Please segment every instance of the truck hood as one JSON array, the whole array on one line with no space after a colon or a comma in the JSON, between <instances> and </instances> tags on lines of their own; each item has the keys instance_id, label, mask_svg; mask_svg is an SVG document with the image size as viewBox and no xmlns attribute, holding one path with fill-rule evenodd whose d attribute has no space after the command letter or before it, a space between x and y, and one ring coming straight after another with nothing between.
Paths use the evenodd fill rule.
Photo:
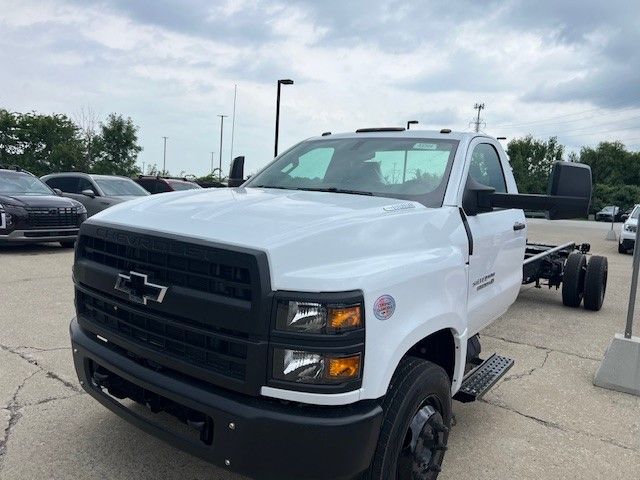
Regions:
<instances>
[{"instance_id":1,"label":"truck hood","mask_svg":"<svg viewBox=\"0 0 640 480\"><path fill-rule=\"evenodd\" d=\"M389 198L335 193L250 188L194 190L155 195L116 205L93 216L88 222L125 227L129 226L261 250L266 252L270 260L272 282L284 288L279 280L286 274L297 278L315 276L328 271L330 265L335 277L335 264L350 263L349 275L356 273L355 264L382 266L374 261L376 257L399 253L409 255L415 249L424 252L430 231L441 230L448 216L441 214L442 208L430 209L418 203Z\"/></svg>"},{"instance_id":2,"label":"truck hood","mask_svg":"<svg viewBox=\"0 0 640 480\"><path fill-rule=\"evenodd\" d=\"M53 195L5 195L0 194L0 204L13 205L23 207L76 207L80 205L80 203L72 199Z\"/></svg>"}]
</instances>

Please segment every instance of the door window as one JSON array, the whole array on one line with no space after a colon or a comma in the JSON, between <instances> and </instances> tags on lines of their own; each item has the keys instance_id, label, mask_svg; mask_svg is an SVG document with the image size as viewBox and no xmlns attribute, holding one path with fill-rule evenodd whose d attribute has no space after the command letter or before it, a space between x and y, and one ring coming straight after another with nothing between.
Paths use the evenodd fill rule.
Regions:
<instances>
[{"instance_id":1,"label":"door window","mask_svg":"<svg viewBox=\"0 0 640 480\"><path fill-rule=\"evenodd\" d=\"M56 188L60 189L63 193L77 193L78 189L78 178L74 177L55 177L47 180L46 183L52 188Z\"/></svg>"},{"instance_id":2,"label":"door window","mask_svg":"<svg viewBox=\"0 0 640 480\"><path fill-rule=\"evenodd\" d=\"M485 143L477 145L473 150L469 173L475 180L484 185L494 188L497 193L506 193L506 183L500 160L497 152L493 146Z\"/></svg>"},{"instance_id":3,"label":"door window","mask_svg":"<svg viewBox=\"0 0 640 480\"><path fill-rule=\"evenodd\" d=\"M84 178L79 178L78 181L79 179L77 190L75 193L81 194L84 190L91 190L95 193L97 194L96 190L92 183L88 180Z\"/></svg>"}]
</instances>

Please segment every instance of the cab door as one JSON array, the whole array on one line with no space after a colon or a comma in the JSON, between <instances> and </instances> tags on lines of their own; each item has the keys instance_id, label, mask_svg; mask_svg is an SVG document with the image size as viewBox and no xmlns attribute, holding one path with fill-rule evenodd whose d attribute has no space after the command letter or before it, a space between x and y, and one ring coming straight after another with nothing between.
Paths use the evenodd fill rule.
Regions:
<instances>
[{"instance_id":1,"label":"cab door","mask_svg":"<svg viewBox=\"0 0 640 480\"><path fill-rule=\"evenodd\" d=\"M522 280L522 265L526 243L527 232L524 214L521 209L493 209L492 211L466 216L472 240L473 250L469 255L468 276L468 323L471 334L475 334L505 312L517 297ZM479 183L492 187L497 192L517 193L506 155L501 158L495 145L488 138L477 138L471 142L467 159L469 175Z\"/></svg>"}]
</instances>

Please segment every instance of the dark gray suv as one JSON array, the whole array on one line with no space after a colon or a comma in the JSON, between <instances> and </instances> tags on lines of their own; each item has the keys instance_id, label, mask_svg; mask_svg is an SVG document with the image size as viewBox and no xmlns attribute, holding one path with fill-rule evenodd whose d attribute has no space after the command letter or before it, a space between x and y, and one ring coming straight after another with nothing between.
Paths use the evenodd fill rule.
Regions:
<instances>
[{"instance_id":1,"label":"dark gray suv","mask_svg":"<svg viewBox=\"0 0 640 480\"><path fill-rule=\"evenodd\" d=\"M129 178L120 176L91 174L72 172L70 173L59 173L47 175L41 178L49 187L60 190L63 196L75 199L85 206L89 217L111 206L121 202L150 194L146 190Z\"/></svg>"}]
</instances>

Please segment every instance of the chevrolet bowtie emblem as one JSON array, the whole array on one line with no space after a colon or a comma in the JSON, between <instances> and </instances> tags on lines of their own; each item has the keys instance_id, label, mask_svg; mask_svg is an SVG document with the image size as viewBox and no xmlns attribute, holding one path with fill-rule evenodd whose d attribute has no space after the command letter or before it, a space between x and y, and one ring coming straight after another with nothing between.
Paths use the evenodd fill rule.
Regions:
<instances>
[{"instance_id":1,"label":"chevrolet bowtie emblem","mask_svg":"<svg viewBox=\"0 0 640 480\"><path fill-rule=\"evenodd\" d=\"M129 295L129 299L133 302L140 303L146 305L148 300L151 300L160 303L162 302L166 293L168 287L150 283L146 274L130 271L128 275L121 273L118 277L114 289L125 293Z\"/></svg>"}]
</instances>

